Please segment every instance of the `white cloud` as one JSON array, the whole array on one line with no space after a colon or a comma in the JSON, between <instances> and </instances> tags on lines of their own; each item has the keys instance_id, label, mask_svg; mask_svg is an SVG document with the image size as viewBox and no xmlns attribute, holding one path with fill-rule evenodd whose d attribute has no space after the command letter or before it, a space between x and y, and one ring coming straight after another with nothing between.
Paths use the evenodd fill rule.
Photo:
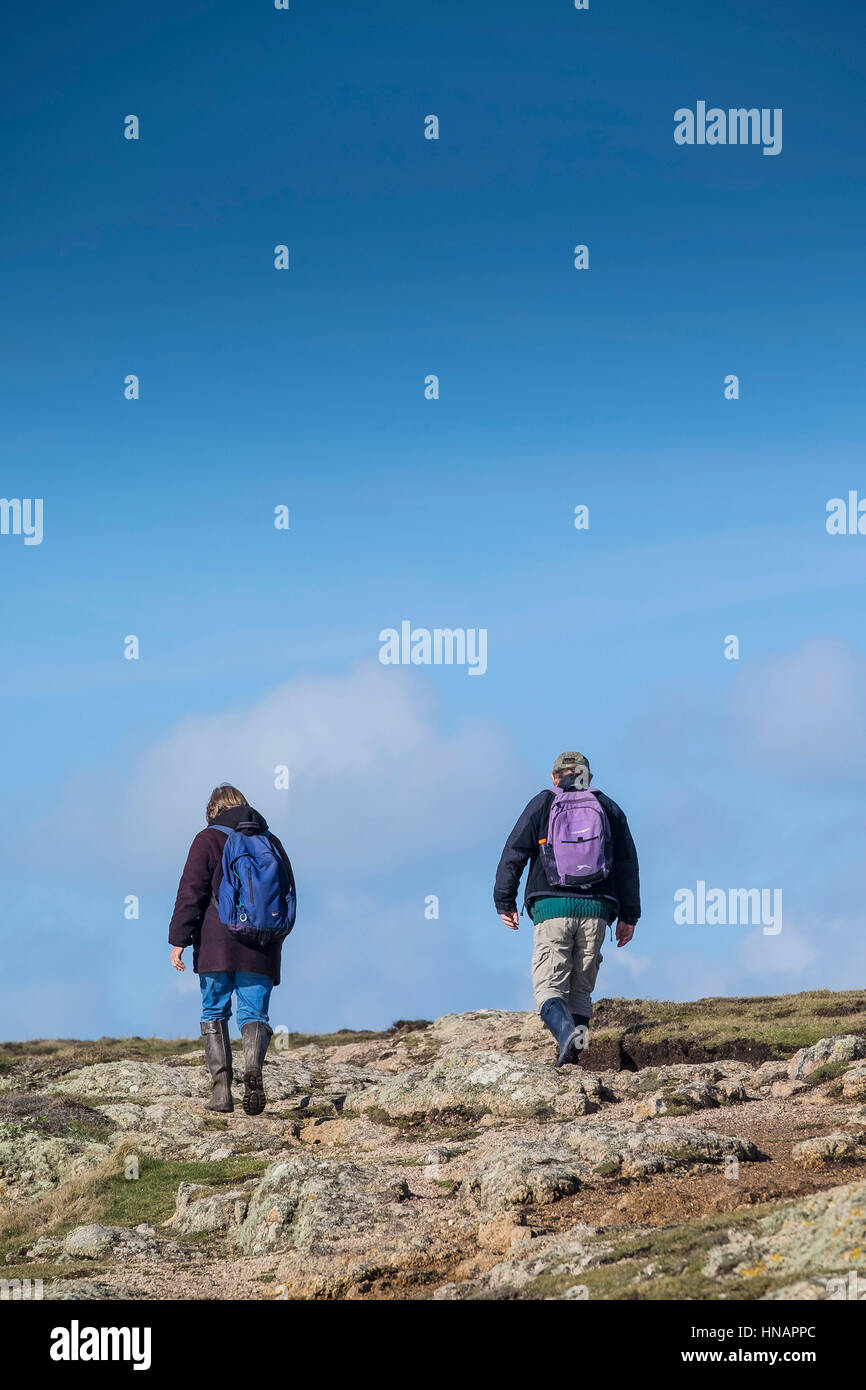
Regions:
<instances>
[{"instance_id":1,"label":"white cloud","mask_svg":"<svg viewBox=\"0 0 866 1390\"><path fill-rule=\"evenodd\" d=\"M815 967L822 959L822 953L818 946L819 924L809 933L783 922L782 931L777 935L764 935L760 928L753 929L740 943L737 955L740 971L746 975L760 977L766 981L779 977L779 988L790 989L792 977L798 977L803 981L815 980ZM804 983L803 988L817 987Z\"/></svg>"},{"instance_id":2,"label":"white cloud","mask_svg":"<svg viewBox=\"0 0 866 1390\"><path fill-rule=\"evenodd\" d=\"M619 972L626 976L629 987L654 966L654 956L635 952L630 944L622 948L612 945L608 939L602 953L604 959L600 970L609 977ZM599 995L602 985L614 987L614 980L605 981L600 974L599 985L595 995ZM617 979L615 988L621 988L620 983Z\"/></svg>"},{"instance_id":3,"label":"white cloud","mask_svg":"<svg viewBox=\"0 0 866 1390\"><path fill-rule=\"evenodd\" d=\"M653 959L653 972L648 985L647 997L656 999L683 1000L742 994L743 990L738 973L726 963L692 952L667 952L659 951Z\"/></svg>"},{"instance_id":4,"label":"white cloud","mask_svg":"<svg viewBox=\"0 0 866 1390\"><path fill-rule=\"evenodd\" d=\"M489 719L471 719L450 730L442 728L425 675L367 663L346 674L303 677L283 685L243 709L182 720L169 734L130 760L122 757L74 783L45 830L68 865L81 861L85 841L88 861L99 855L99 872L130 883L130 875L178 874L192 836L204 826L204 808L212 786L226 780L240 787L286 844L300 877L343 880L381 875L399 863L466 850L486 838L514 814L514 759L501 730ZM289 790L274 789L275 767L289 767Z\"/></svg>"},{"instance_id":5,"label":"white cloud","mask_svg":"<svg viewBox=\"0 0 866 1390\"><path fill-rule=\"evenodd\" d=\"M805 780L819 779L823 775L861 778L866 768L866 659L836 638L813 639L792 651L741 666L732 694L731 708L736 732L747 740L749 757L763 768Z\"/></svg>"}]
</instances>

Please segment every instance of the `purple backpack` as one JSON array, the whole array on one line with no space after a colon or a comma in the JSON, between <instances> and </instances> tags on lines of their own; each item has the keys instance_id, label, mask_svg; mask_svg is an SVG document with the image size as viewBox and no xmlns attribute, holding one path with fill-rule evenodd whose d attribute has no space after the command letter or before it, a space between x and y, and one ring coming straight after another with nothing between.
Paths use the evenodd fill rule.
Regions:
<instances>
[{"instance_id":1,"label":"purple backpack","mask_svg":"<svg viewBox=\"0 0 866 1390\"><path fill-rule=\"evenodd\" d=\"M609 875L612 865L610 825L605 811L594 792L587 789L563 790L557 787L551 803L547 839L541 842L541 855L548 881L552 886L584 889L600 882Z\"/></svg>"}]
</instances>

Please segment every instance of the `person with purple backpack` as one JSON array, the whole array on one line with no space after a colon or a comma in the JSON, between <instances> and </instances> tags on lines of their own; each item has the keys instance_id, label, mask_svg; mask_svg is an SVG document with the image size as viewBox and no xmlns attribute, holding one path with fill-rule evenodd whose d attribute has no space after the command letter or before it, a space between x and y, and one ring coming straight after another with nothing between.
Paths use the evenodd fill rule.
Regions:
<instances>
[{"instance_id":1,"label":"person with purple backpack","mask_svg":"<svg viewBox=\"0 0 866 1390\"><path fill-rule=\"evenodd\" d=\"M604 793L590 789L592 777L588 761L580 752L564 752L555 759L552 775L554 790L544 790L529 802L507 839L497 870L494 892L495 908L508 929L518 930L517 893L524 866L529 863L524 905L534 924L532 978L535 1003L541 1018L558 1045L556 1068L573 1061L588 1044L588 1029L605 932L617 918L616 937L618 948L630 942L640 915L639 869L636 850L624 811Z\"/></svg>"},{"instance_id":2,"label":"person with purple backpack","mask_svg":"<svg viewBox=\"0 0 866 1390\"><path fill-rule=\"evenodd\" d=\"M237 1019L243 1044L244 1112L255 1116L265 1109L262 1069L272 1033L269 1022L269 1000L274 985L279 984L282 943L295 924L296 890L291 863L280 841L269 831L266 821L234 786L223 784L213 789L206 810L207 827L194 837L182 875L169 928L172 967L184 972L183 950L193 945L193 969L199 976L202 999L201 1031L213 1093L205 1109L230 1113L234 1108L231 1090L233 1068L229 1029L233 993L237 998Z\"/></svg>"}]
</instances>

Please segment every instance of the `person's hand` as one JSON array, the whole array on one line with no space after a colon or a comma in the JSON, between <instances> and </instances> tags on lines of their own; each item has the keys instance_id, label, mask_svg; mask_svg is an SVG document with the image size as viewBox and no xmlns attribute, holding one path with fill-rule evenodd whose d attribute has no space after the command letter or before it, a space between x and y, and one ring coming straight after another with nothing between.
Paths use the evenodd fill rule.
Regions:
<instances>
[{"instance_id":1,"label":"person's hand","mask_svg":"<svg viewBox=\"0 0 866 1390\"><path fill-rule=\"evenodd\" d=\"M499 915L504 924L511 930L519 930L519 919L517 911L515 910L510 912L500 912Z\"/></svg>"},{"instance_id":2,"label":"person's hand","mask_svg":"<svg viewBox=\"0 0 866 1390\"><path fill-rule=\"evenodd\" d=\"M629 943L633 937L635 929L635 925L619 920L616 929L616 939L618 948Z\"/></svg>"},{"instance_id":3,"label":"person's hand","mask_svg":"<svg viewBox=\"0 0 866 1390\"><path fill-rule=\"evenodd\" d=\"M171 963L173 968L180 972L184 972L186 967L182 959L184 947L174 946L171 951Z\"/></svg>"}]
</instances>

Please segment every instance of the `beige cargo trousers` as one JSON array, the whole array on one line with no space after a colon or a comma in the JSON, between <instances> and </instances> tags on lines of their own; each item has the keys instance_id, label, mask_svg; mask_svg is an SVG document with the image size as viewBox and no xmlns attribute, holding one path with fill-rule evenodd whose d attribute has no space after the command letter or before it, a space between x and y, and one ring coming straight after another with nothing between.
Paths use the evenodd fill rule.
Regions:
<instances>
[{"instance_id":1,"label":"beige cargo trousers","mask_svg":"<svg viewBox=\"0 0 866 1390\"><path fill-rule=\"evenodd\" d=\"M549 998L560 998L571 1013L591 1017L592 1011L592 996L602 958L601 952L608 923L604 917L558 917L538 922L534 927L534 945L531 971L535 1005L538 1012Z\"/></svg>"}]
</instances>

